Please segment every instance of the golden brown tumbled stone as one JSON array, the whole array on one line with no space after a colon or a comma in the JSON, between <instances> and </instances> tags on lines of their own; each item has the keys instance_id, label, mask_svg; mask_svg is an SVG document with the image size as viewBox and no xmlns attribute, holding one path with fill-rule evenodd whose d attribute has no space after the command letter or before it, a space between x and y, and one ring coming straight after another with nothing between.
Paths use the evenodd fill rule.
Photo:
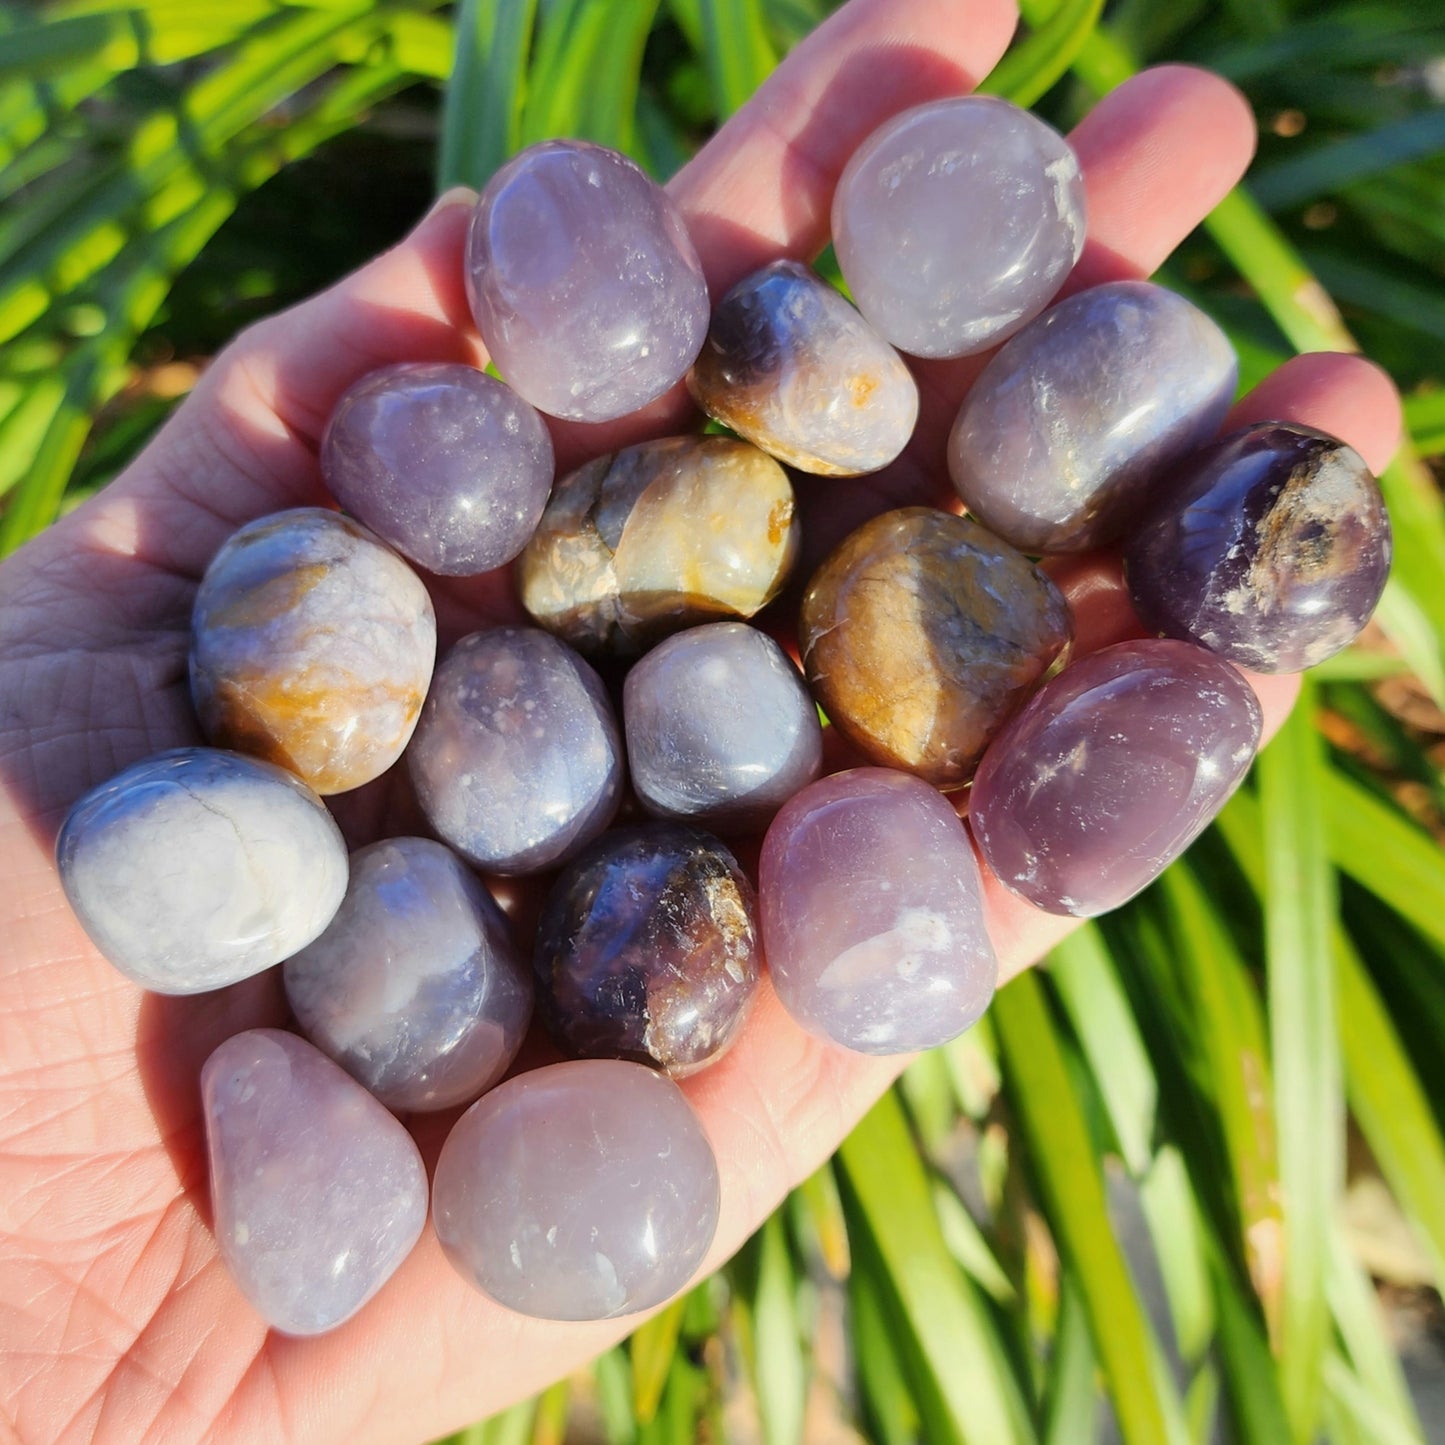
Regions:
<instances>
[{"instance_id":1,"label":"golden brown tumbled stone","mask_svg":"<svg viewBox=\"0 0 1445 1445\"><path fill-rule=\"evenodd\" d=\"M990 738L1056 664L1062 665L1072 640L1072 619L1059 589L1023 555L969 519L928 508L908 508L877 516L846 538L814 575L803 600L799 639L807 678L824 710L840 731L875 762L907 770L946 790L969 780Z\"/></svg>"},{"instance_id":2,"label":"golden brown tumbled stone","mask_svg":"<svg viewBox=\"0 0 1445 1445\"><path fill-rule=\"evenodd\" d=\"M519 559L518 576L523 604L536 621L585 652L630 656L672 631L721 617L750 617L777 593L798 550L793 492L781 465L748 443L717 436L689 436L647 442L595 460L562 479L555 488L536 533Z\"/></svg>"}]
</instances>

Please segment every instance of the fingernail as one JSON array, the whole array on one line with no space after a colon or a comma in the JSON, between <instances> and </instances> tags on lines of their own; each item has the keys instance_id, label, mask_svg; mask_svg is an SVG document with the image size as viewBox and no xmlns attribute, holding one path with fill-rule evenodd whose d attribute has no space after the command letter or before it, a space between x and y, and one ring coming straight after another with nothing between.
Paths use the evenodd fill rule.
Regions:
<instances>
[{"instance_id":1,"label":"fingernail","mask_svg":"<svg viewBox=\"0 0 1445 1445\"><path fill-rule=\"evenodd\" d=\"M459 185L449 189L439 196L428 213L432 217L453 209L470 209L475 206L479 194L469 186Z\"/></svg>"}]
</instances>

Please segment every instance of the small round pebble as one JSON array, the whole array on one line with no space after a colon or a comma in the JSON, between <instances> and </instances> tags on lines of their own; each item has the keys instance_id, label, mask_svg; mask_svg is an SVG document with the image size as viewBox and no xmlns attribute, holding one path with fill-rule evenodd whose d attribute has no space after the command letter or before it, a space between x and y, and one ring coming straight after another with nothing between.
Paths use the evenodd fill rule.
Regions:
<instances>
[{"instance_id":1,"label":"small round pebble","mask_svg":"<svg viewBox=\"0 0 1445 1445\"><path fill-rule=\"evenodd\" d=\"M1082 251L1085 233L1085 191L1079 164L1067 142L1039 118L999 98L971 96L932 101L891 118L863 142L843 170L832 205L832 233L839 264L860 311L884 337L906 352L923 357L955 357L985 350L1011 335L1043 309L1060 288Z\"/></svg>"},{"instance_id":2,"label":"small round pebble","mask_svg":"<svg viewBox=\"0 0 1445 1445\"><path fill-rule=\"evenodd\" d=\"M427 1111L470 1102L501 1078L522 1044L532 1008L531 971L517 949L503 913L471 870L444 845L422 838L395 838L374 843L352 854L348 894L323 935L285 963L283 974L289 1005L306 1036L393 1111Z\"/></svg>"},{"instance_id":3,"label":"small round pebble","mask_svg":"<svg viewBox=\"0 0 1445 1445\"><path fill-rule=\"evenodd\" d=\"M1099 915L1124 903L1157 877L1203 831L1243 779L1260 743L1262 719L1256 695L1234 667L1191 643L1149 639L1110 646L1081 660L1044 686L994 741L973 781L969 818L984 858L1003 884L1046 912L1084 917Z\"/></svg>"},{"instance_id":4,"label":"small round pebble","mask_svg":"<svg viewBox=\"0 0 1445 1445\"><path fill-rule=\"evenodd\" d=\"M417 722L435 662L436 630L432 604L422 581L400 557L360 524L322 508L301 508L262 518L234 532L207 568L194 603L190 659L191 694L208 742L259 756L292 770L320 794L346 792L378 777L400 757Z\"/></svg>"},{"instance_id":5,"label":"small round pebble","mask_svg":"<svg viewBox=\"0 0 1445 1445\"><path fill-rule=\"evenodd\" d=\"M504 384L469 366L444 363L401 363L370 373L352 386L339 401L322 440L320 464L327 487L340 505L418 565L441 575L474 575L499 567L517 555L536 528L553 481L554 461L550 436L539 414Z\"/></svg>"},{"instance_id":6,"label":"small round pebble","mask_svg":"<svg viewBox=\"0 0 1445 1445\"><path fill-rule=\"evenodd\" d=\"M490 356L511 386L536 408L555 416L589 423L617 419L643 407L681 380L697 355L708 329L709 301L701 264L680 214L665 192L631 160L612 149L576 140L553 140L530 146L500 168L483 189L469 230L465 274L473 313Z\"/></svg>"},{"instance_id":7,"label":"small round pebble","mask_svg":"<svg viewBox=\"0 0 1445 1445\"><path fill-rule=\"evenodd\" d=\"M235 1035L213 1051L201 1073L201 1099L208 1147L214 1234L227 1268L243 1294L268 1324L291 1335L313 1335L332 1329L357 1313L403 1263L425 1228L428 1202L427 1176L418 1150L406 1129L355 1081L304 1039L273 1029L255 1029Z\"/></svg>"},{"instance_id":8,"label":"small round pebble","mask_svg":"<svg viewBox=\"0 0 1445 1445\"><path fill-rule=\"evenodd\" d=\"M622 697L631 782L644 809L659 817L690 820L717 830L759 828L801 787L817 776L822 760L822 733L817 711L796 667L773 639L746 624L722 622L694 628L671 637L645 655L629 672Z\"/></svg>"},{"instance_id":9,"label":"small round pebble","mask_svg":"<svg viewBox=\"0 0 1445 1445\"><path fill-rule=\"evenodd\" d=\"M502 627L470 635L456 644L440 665L407 759L416 794L429 823L443 840L484 871L503 874L533 873L558 863L586 845L609 824L622 798L623 741L603 684L591 667L556 637L536 628Z\"/></svg>"},{"instance_id":10,"label":"small round pebble","mask_svg":"<svg viewBox=\"0 0 1445 1445\"><path fill-rule=\"evenodd\" d=\"M157 993L190 994L221 988L270 968L315 939L329 923L345 895L349 867L343 837L320 798L290 773L254 758L207 748L185 748L162 753L133 765L85 795L72 808L56 842L59 872L69 903L97 948L129 979Z\"/></svg>"},{"instance_id":11,"label":"small round pebble","mask_svg":"<svg viewBox=\"0 0 1445 1445\"><path fill-rule=\"evenodd\" d=\"M769 975L782 1005L799 1024L821 1038L863 1054L888 1055L930 1048L952 1039L976 1022L993 998L997 961L985 926L978 866L961 821L948 801L922 780L893 770L864 768L834 774L801 790L779 813L765 838L760 863L760 914Z\"/></svg>"},{"instance_id":12,"label":"small round pebble","mask_svg":"<svg viewBox=\"0 0 1445 1445\"><path fill-rule=\"evenodd\" d=\"M589 1060L547 1066L516 1076L479 1100L458 1122L443 1147L435 1172L433 1216L443 1250L460 1275L479 1290L518 1313L549 1320L595 1320L630 1314L662 1303L684 1287L702 1263L717 1228L721 1189L716 1160L700 1121L675 1083L651 1069L623 1061Z\"/></svg>"}]
</instances>

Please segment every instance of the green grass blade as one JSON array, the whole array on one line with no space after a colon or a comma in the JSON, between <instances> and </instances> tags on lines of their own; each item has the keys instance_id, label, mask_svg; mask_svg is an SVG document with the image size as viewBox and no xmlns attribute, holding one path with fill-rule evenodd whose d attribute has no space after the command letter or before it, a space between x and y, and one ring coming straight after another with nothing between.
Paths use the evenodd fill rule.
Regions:
<instances>
[{"instance_id":1,"label":"green grass blade","mask_svg":"<svg viewBox=\"0 0 1445 1445\"><path fill-rule=\"evenodd\" d=\"M518 146L527 81L527 63L533 35L538 0L462 0L456 17L454 65L444 93L438 169L438 189L464 184L478 188Z\"/></svg>"},{"instance_id":2,"label":"green grass blade","mask_svg":"<svg viewBox=\"0 0 1445 1445\"><path fill-rule=\"evenodd\" d=\"M702 50L719 118L729 116L747 101L776 66L778 58L768 34L762 0L696 0L696 11L701 24Z\"/></svg>"},{"instance_id":3,"label":"green grass blade","mask_svg":"<svg viewBox=\"0 0 1445 1445\"><path fill-rule=\"evenodd\" d=\"M1095 1375L1097 1361L1090 1334L1088 1315L1078 1287L1066 1276L1061 1285L1058 1323L1049 1359L1048 1383L1043 1432L1043 1445L1073 1445L1096 1438L1098 1405Z\"/></svg>"},{"instance_id":4,"label":"green grass blade","mask_svg":"<svg viewBox=\"0 0 1445 1445\"><path fill-rule=\"evenodd\" d=\"M745 1356L754 1387L765 1445L789 1445L803 1437L803 1414L808 1375L797 1309L797 1280L781 1214L775 1213L747 1246L733 1274L739 1285L735 1306L741 1325Z\"/></svg>"},{"instance_id":5,"label":"green grass blade","mask_svg":"<svg viewBox=\"0 0 1445 1445\"><path fill-rule=\"evenodd\" d=\"M1432 457L1445 451L1445 388L1419 392L1405 398L1404 405L1406 427L1412 438L1417 453L1423 457Z\"/></svg>"},{"instance_id":6,"label":"green grass blade","mask_svg":"<svg viewBox=\"0 0 1445 1445\"><path fill-rule=\"evenodd\" d=\"M656 1415L677 1346L687 1296L681 1296L634 1331L629 1343L633 1392L632 1397L633 1410L638 1423L648 1423Z\"/></svg>"},{"instance_id":7,"label":"green grass blade","mask_svg":"<svg viewBox=\"0 0 1445 1445\"><path fill-rule=\"evenodd\" d=\"M1245 1296L1224 1259L1216 1258L1211 1261L1218 1329L1217 1346L1224 1365L1223 1381L1234 1428L1229 1437L1240 1445L1280 1445L1292 1437L1265 1329L1255 1309L1255 1302Z\"/></svg>"},{"instance_id":8,"label":"green grass blade","mask_svg":"<svg viewBox=\"0 0 1445 1445\"><path fill-rule=\"evenodd\" d=\"M1203 1223L1181 1154L1174 1146L1166 1146L1159 1151L1148 1174L1140 1182L1140 1202L1163 1279L1179 1356L1189 1364L1201 1361L1212 1339L1215 1323L1209 1278L1203 1246Z\"/></svg>"},{"instance_id":9,"label":"green grass blade","mask_svg":"<svg viewBox=\"0 0 1445 1445\"><path fill-rule=\"evenodd\" d=\"M1023 107L1032 106L1065 75L1097 27L1103 8L1103 0L1056 0L1046 18L1041 21L1031 19L1032 31L1023 41L1013 46L979 87L980 92L1002 96Z\"/></svg>"}]
</instances>

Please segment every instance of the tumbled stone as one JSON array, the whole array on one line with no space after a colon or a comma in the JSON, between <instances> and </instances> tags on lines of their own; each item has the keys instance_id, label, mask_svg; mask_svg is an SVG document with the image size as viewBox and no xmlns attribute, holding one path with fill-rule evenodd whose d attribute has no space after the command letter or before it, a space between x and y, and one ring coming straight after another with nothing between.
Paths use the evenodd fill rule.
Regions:
<instances>
[{"instance_id":1,"label":"tumbled stone","mask_svg":"<svg viewBox=\"0 0 1445 1445\"><path fill-rule=\"evenodd\" d=\"M473 575L493 569L515 558L536 528L553 480L554 464L550 434L538 413L504 384L471 367L457 364L409 362L388 366L365 376L344 393L330 419L321 445L320 462L325 483L340 505L418 565L442 575Z\"/></svg>"},{"instance_id":2,"label":"tumbled stone","mask_svg":"<svg viewBox=\"0 0 1445 1445\"><path fill-rule=\"evenodd\" d=\"M419 1238L427 1218L428 1184L420 1155L407 1130L352 1078L305 1040L276 1029L255 1029L230 1037L209 1056L200 1080L209 1157L214 1232L222 1257L241 1291L269 1326L293 1335L314 1335L339 1325L362 1308L401 1265Z\"/></svg>"},{"instance_id":3,"label":"tumbled stone","mask_svg":"<svg viewBox=\"0 0 1445 1445\"><path fill-rule=\"evenodd\" d=\"M794 664L771 637L745 624L723 622L690 629L664 641L633 666L624 685L624 723L632 785L643 808L659 817L689 820L723 830L761 827L794 792L817 776L822 760L822 733L816 709Z\"/></svg>"},{"instance_id":4,"label":"tumbled stone","mask_svg":"<svg viewBox=\"0 0 1445 1445\"><path fill-rule=\"evenodd\" d=\"M1391 530L1378 485L1360 455L1338 439L1301 425L1268 421L1249 428L1200 453L1125 547L1126 576L1137 613L1150 630L1195 642L1241 666L1264 673L1297 672L1316 665L1353 642L1369 620L1384 588L1391 559Z\"/></svg>"},{"instance_id":5,"label":"tumbled stone","mask_svg":"<svg viewBox=\"0 0 1445 1445\"><path fill-rule=\"evenodd\" d=\"M834 288L798 262L780 259L737 283L715 307L706 341L688 379L689 389L704 411L774 457L804 472L847 477L877 470L894 461L911 437L918 410L917 385L899 356Z\"/></svg>"},{"instance_id":6,"label":"tumbled stone","mask_svg":"<svg viewBox=\"0 0 1445 1445\"><path fill-rule=\"evenodd\" d=\"M632 1059L680 1077L711 1064L734 1039L743 1022L757 984L760 964L753 888L726 847L705 832L677 824L661 823L614 831L597 842L559 876L543 907L534 957L538 1014L561 1047L575 1056Z\"/></svg>"},{"instance_id":7,"label":"tumbled stone","mask_svg":"<svg viewBox=\"0 0 1445 1445\"><path fill-rule=\"evenodd\" d=\"M347 853L340 831L319 798L290 773L254 758L207 748L182 748L140 761L84 795L70 811L56 843L60 878L71 906L96 947L129 979L158 993L189 994L220 988L272 967L319 935L337 911L347 887Z\"/></svg>"},{"instance_id":8,"label":"tumbled stone","mask_svg":"<svg viewBox=\"0 0 1445 1445\"><path fill-rule=\"evenodd\" d=\"M770 979L782 1005L808 1032L857 1052L884 1056L937 1046L965 1031L983 1014L994 992L998 965L984 922L978 867L962 824L950 803L921 779L887 769L861 768L834 774L803 789L779 812L764 840L760 864L760 917Z\"/></svg>"},{"instance_id":9,"label":"tumbled stone","mask_svg":"<svg viewBox=\"0 0 1445 1445\"><path fill-rule=\"evenodd\" d=\"M1042 310L1059 289L1082 251L1085 233L1085 189L1078 161L1064 138L1032 114L997 98L970 95L927 103L891 118L862 143L843 171L832 204L832 237L842 273L861 312L884 337L907 352L923 357L954 357L985 350L1011 335Z\"/></svg>"},{"instance_id":10,"label":"tumbled stone","mask_svg":"<svg viewBox=\"0 0 1445 1445\"><path fill-rule=\"evenodd\" d=\"M1099 286L1064 300L1016 336L988 364L963 403L950 437L948 460L953 483L972 515L1004 539L1027 552L1078 552L1116 540L1170 484L1174 463L1213 437L1234 399L1237 362L1227 337L1209 317L1178 295L1148 282L1124 281Z\"/></svg>"},{"instance_id":11,"label":"tumbled stone","mask_svg":"<svg viewBox=\"0 0 1445 1445\"><path fill-rule=\"evenodd\" d=\"M290 1006L306 1036L389 1108L398 1111L435 1110L469 1102L500 1079L520 1048L532 1010L531 974L512 937L504 915L478 879L455 854L439 843L421 838L395 838L374 843L352 855L349 888L338 912L321 937L286 962L282 973Z\"/></svg>"},{"instance_id":12,"label":"tumbled stone","mask_svg":"<svg viewBox=\"0 0 1445 1445\"><path fill-rule=\"evenodd\" d=\"M1072 638L1072 618L1058 588L1026 558L970 520L927 508L908 508L879 515L847 537L816 572L804 596L799 637L805 674L826 715L871 761L909 771L946 790L967 783L991 736L1066 652Z\"/></svg>"},{"instance_id":13,"label":"tumbled stone","mask_svg":"<svg viewBox=\"0 0 1445 1445\"><path fill-rule=\"evenodd\" d=\"M680 381L697 354L707 330L709 301L701 264L679 212L663 190L632 161L614 150L576 140L553 140L530 146L500 168L483 189L469 232L466 256L467 287L478 329L493 361L513 388L536 407L554 416L591 422L615 419L641 408Z\"/></svg>"},{"instance_id":14,"label":"tumbled stone","mask_svg":"<svg viewBox=\"0 0 1445 1445\"><path fill-rule=\"evenodd\" d=\"M414 729L431 678L436 646L435 618L425 586L405 562L364 527L334 512L303 507L262 518L235 532L208 566L195 599L190 654L190 690L208 741L270 760L295 772L321 795L348 791L379 776L401 755Z\"/></svg>"},{"instance_id":15,"label":"tumbled stone","mask_svg":"<svg viewBox=\"0 0 1445 1445\"><path fill-rule=\"evenodd\" d=\"M977 773L970 798L969 819L986 863L1006 886L1046 912L1088 917L1116 908L1151 882L1203 831L1242 780L1260 743L1262 715L1254 693L1233 666L1189 643L1148 639L1118 644L1083 658L1044 686L994 741Z\"/></svg>"},{"instance_id":16,"label":"tumbled stone","mask_svg":"<svg viewBox=\"0 0 1445 1445\"><path fill-rule=\"evenodd\" d=\"M435 1173L433 1215L440 1243L457 1272L476 1288L514 1311L537 1318L574 1321L610 1318L657 1306L682 1289L700 1266L715 1233L721 1196L716 1159L701 1124L676 1084L652 1070L620 1060L588 1060L547 1066L514 1077L478 1101L458 1122L442 1149Z\"/></svg>"},{"instance_id":17,"label":"tumbled stone","mask_svg":"<svg viewBox=\"0 0 1445 1445\"><path fill-rule=\"evenodd\" d=\"M523 604L535 620L586 652L633 655L667 633L722 617L751 617L778 592L795 557L799 538L792 489L781 466L752 445L716 435L650 441L595 460L559 481L535 536L521 555L518 574Z\"/></svg>"},{"instance_id":18,"label":"tumbled stone","mask_svg":"<svg viewBox=\"0 0 1445 1445\"><path fill-rule=\"evenodd\" d=\"M469 635L455 645L440 665L407 758L416 794L428 821L442 839L483 870L504 874L530 873L554 865L586 845L610 823L621 799L623 743L606 691L593 669L565 644L535 628L501 627Z\"/></svg>"}]
</instances>

